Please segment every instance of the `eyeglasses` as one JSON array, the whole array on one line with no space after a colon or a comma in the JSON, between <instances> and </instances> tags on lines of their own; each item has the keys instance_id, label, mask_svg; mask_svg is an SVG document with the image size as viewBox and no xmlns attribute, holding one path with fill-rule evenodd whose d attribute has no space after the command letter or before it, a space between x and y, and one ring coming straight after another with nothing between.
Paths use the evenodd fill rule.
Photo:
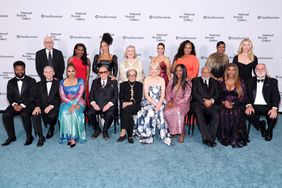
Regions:
<instances>
[{"instance_id":1,"label":"eyeglasses","mask_svg":"<svg viewBox=\"0 0 282 188\"><path fill-rule=\"evenodd\" d=\"M98 74L105 74L109 72L107 71L100 71L102 72L98 72Z\"/></svg>"},{"instance_id":2,"label":"eyeglasses","mask_svg":"<svg viewBox=\"0 0 282 188\"><path fill-rule=\"evenodd\" d=\"M129 74L128 77L136 77L136 75L134 74Z\"/></svg>"}]
</instances>

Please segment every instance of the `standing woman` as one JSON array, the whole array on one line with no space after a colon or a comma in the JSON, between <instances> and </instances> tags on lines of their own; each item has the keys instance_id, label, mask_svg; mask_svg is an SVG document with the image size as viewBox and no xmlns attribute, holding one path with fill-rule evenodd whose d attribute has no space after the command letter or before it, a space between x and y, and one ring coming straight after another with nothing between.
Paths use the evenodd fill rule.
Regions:
<instances>
[{"instance_id":1,"label":"standing woman","mask_svg":"<svg viewBox=\"0 0 282 188\"><path fill-rule=\"evenodd\" d=\"M245 101L246 95L244 81L239 78L238 67L234 64L228 64L225 70L224 77L224 81L220 83L221 92L222 108L220 112L220 124L218 130L218 138L221 143L226 146L230 145L235 148L242 147L247 145L247 139L246 122L244 114L245 110Z\"/></svg>"},{"instance_id":2,"label":"standing woman","mask_svg":"<svg viewBox=\"0 0 282 188\"><path fill-rule=\"evenodd\" d=\"M205 66L209 67L211 71L211 77L219 81L223 81L223 77L226 66L229 64L229 58L225 53L225 48L226 46L224 42L223 41L219 41L216 46L217 50L217 51L209 56L206 62Z\"/></svg>"},{"instance_id":3,"label":"standing woman","mask_svg":"<svg viewBox=\"0 0 282 188\"><path fill-rule=\"evenodd\" d=\"M70 63L67 66L67 78L60 81L59 89L61 100L62 101L59 110L60 134L60 143L63 143L67 141L71 148L75 146L76 142L86 143L85 121L83 112L85 108L85 102L83 98L83 94L85 89L84 87L84 83L83 79L76 77L76 70L74 65Z\"/></svg>"},{"instance_id":4,"label":"standing woman","mask_svg":"<svg viewBox=\"0 0 282 188\"><path fill-rule=\"evenodd\" d=\"M109 48L113 41L113 39L109 33L104 33L102 39L100 43L100 47L99 54L96 54L94 57L92 71L96 74L98 75L98 69L103 65L105 65L107 67L111 74L111 80L115 80L117 76L118 70L118 60L117 56L110 53Z\"/></svg>"},{"instance_id":5,"label":"standing woman","mask_svg":"<svg viewBox=\"0 0 282 188\"><path fill-rule=\"evenodd\" d=\"M166 108L164 112L164 117L168 124L169 131L171 135L179 135L178 140L179 144L184 142L185 134L185 127L184 123L185 117L187 114L190 108L190 101L192 88L192 84L190 80L187 80L187 72L185 66L182 64L178 64L180 65L176 65L174 75L173 74L173 78L174 79L169 82L166 90L166 94L165 98L167 102Z\"/></svg>"},{"instance_id":6,"label":"standing woman","mask_svg":"<svg viewBox=\"0 0 282 188\"><path fill-rule=\"evenodd\" d=\"M187 78L191 80L196 77L197 77L199 70L199 62L196 56L195 46L194 45L191 41L187 40L181 43L178 49L178 51L174 58L173 64L172 67L172 71L173 73L177 64L181 64L185 65L187 72Z\"/></svg>"},{"instance_id":7,"label":"standing woman","mask_svg":"<svg viewBox=\"0 0 282 188\"><path fill-rule=\"evenodd\" d=\"M126 48L124 56L125 59L124 60L121 64L119 70L119 84L128 80L126 75L127 71L133 69L137 71L137 74L136 81L143 83L145 77L142 63L141 62L137 57L135 46L130 45Z\"/></svg>"},{"instance_id":8,"label":"standing woman","mask_svg":"<svg viewBox=\"0 0 282 188\"><path fill-rule=\"evenodd\" d=\"M255 75L255 68L258 63L258 59L257 58L253 52L253 45L250 39L248 38L241 40L241 42L238 51L238 55L235 56L233 60L233 63L237 65L239 70L239 77L244 80L246 81L252 77L252 70Z\"/></svg>"},{"instance_id":9,"label":"standing woman","mask_svg":"<svg viewBox=\"0 0 282 188\"><path fill-rule=\"evenodd\" d=\"M159 43L157 46L157 56L153 57L151 63L157 63L159 64L161 69L160 74L160 75L165 81L167 86L169 80L171 79L171 67L169 58L164 55L165 50L165 46L164 43Z\"/></svg>"},{"instance_id":10,"label":"standing woman","mask_svg":"<svg viewBox=\"0 0 282 188\"><path fill-rule=\"evenodd\" d=\"M76 71L76 77L79 78L83 79L83 80L85 84L85 94L84 98L87 102L88 105L89 101L89 84L90 66L90 61L87 57L87 51L85 45L81 43L79 43L75 45L73 53L73 56L68 59L68 64L72 63L75 67Z\"/></svg>"}]
</instances>

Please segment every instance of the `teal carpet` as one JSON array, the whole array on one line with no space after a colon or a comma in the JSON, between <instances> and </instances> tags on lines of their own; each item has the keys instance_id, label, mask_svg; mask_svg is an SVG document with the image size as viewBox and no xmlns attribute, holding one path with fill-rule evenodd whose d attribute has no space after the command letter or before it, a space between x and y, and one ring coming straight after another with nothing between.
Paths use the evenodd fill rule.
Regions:
<instances>
[{"instance_id":1,"label":"teal carpet","mask_svg":"<svg viewBox=\"0 0 282 188\"><path fill-rule=\"evenodd\" d=\"M90 139L93 130L87 127L87 134L88 140L86 144L79 144L73 149L58 143L58 127L54 137L46 142L44 146L40 148L36 147L37 140L30 146L24 146L25 138L25 134L20 119L15 117L17 141L8 146L4 147L0 146L0 188L7 188L50 187L55 188L60 187L93 187L128 188L143 187L160 188L173 187L182 188L193 187L282 187L282 119L280 114L280 119L274 131L274 139L270 142L265 142L257 131L252 128L250 134L251 143L246 147L239 149L234 149L230 147L225 147L219 144L213 149L207 147L202 144L198 129L195 129L195 136L187 136L184 144L180 144L176 143L174 147L165 146L158 138L153 145L142 145L135 141L131 146L126 141L122 143L117 143L118 134L113 134L113 129L110 130L110 141L104 141L101 136L95 141ZM0 114L0 142L3 143L7 139ZM47 129L43 128L46 134Z\"/></svg>"}]
</instances>

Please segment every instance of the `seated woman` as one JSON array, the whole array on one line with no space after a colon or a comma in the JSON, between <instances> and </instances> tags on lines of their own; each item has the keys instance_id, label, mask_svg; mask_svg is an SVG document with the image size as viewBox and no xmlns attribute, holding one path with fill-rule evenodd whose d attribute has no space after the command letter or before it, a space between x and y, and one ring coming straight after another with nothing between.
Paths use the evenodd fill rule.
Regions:
<instances>
[{"instance_id":1,"label":"seated woman","mask_svg":"<svg viewBox=\"0 0 282 188\"><path fill-rule=\"evenodd\" d=\"M60 86L59 91L62 102L59 109L60 134L60 143L63 143L67 141L71 148L74 147L76 142L80 142L82 143L86 142L85 121L83 112L85 108L85 102L83 98L84 88L84 83L83 79L76 78L76 70L74 65L70 63L67 66L67 78L60 81Z\"/></svg>"},{"instance_id":2,"label":"seated woman","mask_svg":"<svg viewBox=\"0 0 282 188\"><path fill-rule=\"evenodd\" d=\"M92 70L98 77L98 69L103 65L105 65L107 67L111 74L111 79L114 80L116 79L118 71L118 60L117 56L110 53L110 46L113 42L113 39L110 33L104 33L102 39L100 43L100 50L98 55L97 53L94 57L92 68Z\"/></svg>"},{"instance_id":3,"label":"seated woman","mask_svg":"<svg viewBox=\"0 0 282 188\"><path fill-rule=\"evenodd\" d=\"M245 108L245 95L246 97L245 86L243 80L240 80L239 76L238 67L234 64L228 64L225 70L224 77L224 81L220 83L222 96L221 97L223 106L220 112L220 122L218 130L218 138L221 143L226 146L231 144L233 148L247 146L247 139L246 122L244 114Z\"/></svg>"},{"instance_id":4,"label":"seated woman","mask_svg":"<svg viewBox=\"0 0 282 188\"><path fill-rule=\"evenodd\" d=\"M173 78L174 79L169 82L166 90L166 94L165 98L167 102L167 104L166 108L164 112L164 117L167 122L170 134L173 135L177 135L179 134L178 140L179 144L184 142L185 132L185 127L184 120L190 108L190 99L192 87L192 84L190 80L187 81L187 77L186 70L185 66L183 64L179 64L175 66L175 71L173 77Z\"/></svg>"},{"instance_id":5,"label":"seated woman","mask_svg":"<svg viewBox=\"0 0 282 188\"><path fill-rule=\"evenodd\" d=\"M120 142L125 140L126 136L126 132L127 132L128 140L129 143L133 143L133 136L132 138L134 124L133 115L136 115L138 111L139 111L141 107L140 104L142 100L142 96L143 84L137 81L136 82L137 72L135 69L131 69L126 72L126 75L128 79L128 81L122 82L120 85L120 92L119 96L120 102L120 109L121 127L121 131L120 136L117 141Z\"/></svg>"},{"instance_id":6,"label":"seated woman","mask_svg":"<svg viewBox=\"0 0 282 188\"><path fill-rule=\"evenodd\" d=\"M135 133L135 137L139 138L139 142L145 144L153 144L153 138L155 135L155 131L157 127L160 131L160 136L164 143L168 145L172 145L166 122L165 121L163 113L165 105L165 99L164 101L165 91L165 80L159 76L160 70L160 66L157 64L150 64L150 74L144 81L144 93L145 99L141 103L141 109L137 115L137 129Z\"/></svg>"}]
</instances>

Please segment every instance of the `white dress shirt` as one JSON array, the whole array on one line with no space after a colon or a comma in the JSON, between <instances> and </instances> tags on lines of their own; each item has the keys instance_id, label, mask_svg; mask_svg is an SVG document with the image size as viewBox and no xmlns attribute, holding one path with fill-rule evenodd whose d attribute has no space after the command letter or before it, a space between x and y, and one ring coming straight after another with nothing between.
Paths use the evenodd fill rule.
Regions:
<instances>
[{"instance_id":1,"label":"white dress shirt","mask_svg":"<svg viewBox=\"0 0 282 188\"><path fill-rule=\"evenodd\" d=\"M262 91L264 82L257 82L256 96L255 99L254 104L257 105L267 105L267 104L263 96L263 92Z\"/></svg>"},{"instance_id":2,"label":"white dress shirt","mask_svg":"<svg viewBox=\"0 0 282 188\"><path fill-rule=\"evenodd\" d=\"M45 48L47 58L48 60L49 55L49 50L51 53L52 59L53 57L53 49L50 50L46 49Z\"/></svg>"}]
</instances>

